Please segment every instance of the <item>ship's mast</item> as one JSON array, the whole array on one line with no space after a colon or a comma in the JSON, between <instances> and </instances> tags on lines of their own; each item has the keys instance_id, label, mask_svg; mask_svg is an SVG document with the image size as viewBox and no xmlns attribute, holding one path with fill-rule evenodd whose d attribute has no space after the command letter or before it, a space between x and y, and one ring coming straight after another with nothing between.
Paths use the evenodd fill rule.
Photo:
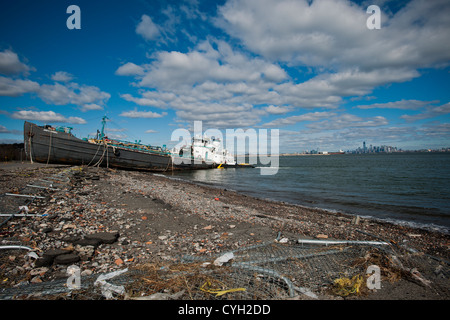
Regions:
<instances>
[{"instance_id":1,"label":"ship's mast","mask_svg":"<svg viewBox=\"0 0 450 320\"><path fill-rule=\"evenodd\" d=\"M103 116L102 121L102 127L101 131L100 140L103 140L104 136L105 136L104 131L105 125L106 123L106 119L109 119L105 116Z\"/></svg>"}]
</instances>

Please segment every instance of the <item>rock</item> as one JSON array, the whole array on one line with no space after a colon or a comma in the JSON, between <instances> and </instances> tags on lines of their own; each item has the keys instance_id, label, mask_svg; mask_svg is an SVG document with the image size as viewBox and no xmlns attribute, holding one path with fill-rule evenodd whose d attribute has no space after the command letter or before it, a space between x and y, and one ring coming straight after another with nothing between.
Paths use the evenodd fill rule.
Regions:
<instances>
[{"instance_id":1,"label":"rock","mask_svg":"<svg viewBox=\"0 0 450 320\"><path fill-rule=\"evenodd\" d=\"M79 255L81 260L84 261L88 260L94 256L95 248L94 246L90 245L85 246L77 245L76 244L75 250L78 254Z\"/></svg>"},{"instance_id":2,"label":"rock","mask_svg":"<svg viewBox=\"0 0 450 320\"><path fill-rule=\"evenodd\" d=\"M76 229L76 225L74 224L65 224L64 226L63 224L62 230L71 229Z\"/></svg>"},{"instance_id":3,"label":"rock","mask_svg":"<svg viewBox=\"0 0 450 320\"><path fill-rule=\"evenodd\" d=\"M30 271L30 275L34 276L38 275L42 275L41 276L45 274L49 269L45 267L38 267L40 268L36 268Z\"/></svg>"},{"instance_id":4,"label":"rock","mask_svg":"<svg viewBox=\"0 0 450 320\"><path fill-rule=\"evenodd\" d=\"M40 277L41 276L36 276L30 280L30 283L41 283L42 281Z\"/></svg>"},{"instance_id":5,"label":"rock","mask_svg":"<svg viewBox=\"0 0 450 320\"><path fill-rule=\"evenodd\" d=\"M53 249L46 251L43 255L43 257L47 257L52 259L56 257L56 256L68 254L72 251L69 250L57 249Z\"/></svg>"},{"instance_id":6,"label":"rock","mask_svg":"<svg viewBox=\"0 0 450 320\"><path fill-rule=\"evenodd\" d=\"M102 243L101 240L97 239L89 239L83 238L85 239L80 239L72 243L76 246L92 246L96 248L97 247Z\"/></svg>"},{"instance_id":7,"label":"rock","mask_svg":"<svg viewBox=\"0 0 450 320\"><path fill-rule=\"evenodd\" d=\"M102 244L103 243L107 244L111 244L117 241L119 234L118 232L101 232L97 233L88 235L85 236L85 239L93 239L100 240Z\"/></svg>"},{"instance_id":8,"label":"rock","mask_svg":"<svg viewBox=\"0 0 450 320\"><path fill-rule=\"evenodd\" d=\"M46 227L42 229L43 234L44 233L48 233L53 231L53 228L49 227Z\"/></svg>"},{"instance_id":9,"label":"rock","mask_svg":"<svg viewBox=\"0 0 450 320\"><path fill-rule=\"evenodd\" d=\"M73 243L81 239L81 237L80 236L72 235L68 235L61 239L61 240L66 242Z\"/></svg>"},{"instance_id":10,"label":"rock","mask_svg":"<svg viewBox=\"0 0 450 320\"><path fill-rule=\"evenodd\" d=\"M54 262L54 263L59 264L71 264L80 261L80 257L76 254L72 253L70 253L61 255L55 257Z\"/></svg>"},{"instance_id":11,"label":"rock","mask_svg":"<svg viewBox=\"0 0 450 320\"><path fill-rule=\"evenodd\" d=\"M417 238L422 236L420 234L416 234L408 233L407 235L412 238Z\"/></svg>"},{"instance_id":12,"label":"rock","mask_svg":"<svg viewBox=\"0 0 450 320\"><path fill-rule=\"evenodd\" d=\"M84 270L81 272L81 276L89 276L93 274L93 271L89 269L85 269L87 270Z\"/></svg>"},{"instance_id":13,"label":"rock","mask_svg":"<svg viewBox=\"0 0 450 320\"><path fill-rule=\"evenodd\" d=\"M35 267L39 268L42 267L47 267L52 265L54 257L44 256L35 261Z\"/></svg>"}]
</instances>

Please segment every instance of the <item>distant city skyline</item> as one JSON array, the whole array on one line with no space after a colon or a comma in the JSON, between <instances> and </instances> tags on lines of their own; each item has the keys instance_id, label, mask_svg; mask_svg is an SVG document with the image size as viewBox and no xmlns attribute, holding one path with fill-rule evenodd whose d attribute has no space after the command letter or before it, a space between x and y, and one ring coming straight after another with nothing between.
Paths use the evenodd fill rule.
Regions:
<instances>
[{"instance_id":1,"label":"distant city skyline","mask_svg":"<svg viewBox=\"0 0 450 320\"><path fill-rule=\"evenodd\" d=\"M450 144L446 147L442 147L431 149L427 148L413 149L403 149L396 146L384 145L375 145L369 144L368 147L364 140L361 146L354 148L356 149L341 150L343 149L337 150L323 150L317 149L305 150L300 152L296 152L293 154L321 154L340 153L355 154L384 153L407 152L450 152Z\"/></svg>"},{"instance_id":2,"label":"distant city skyline","mask_svg":"<svg viewBox=\"0 0 450 320\"><path fill-rule=\"evenodd\" d=\"M363 141L405 149L431 149L448 147L450 138L450 0L359 1L339 0L191 0L71 1L61 0L33 1L17 0L0 2L0 142L21 142L24 120L44 124L72 126L74 135L82 137L95 134L104 115L108 115L107 134L112 138L170 147L179 143L171 140L171 133L178 128L191 129L194 121L203 121L203 129L279 129L279 152L317 149L333 151L357 149ZM367 23L373 14L366 11L370 5L380 6L380 29L369 28Z\"/></svg>"}]
</instances>

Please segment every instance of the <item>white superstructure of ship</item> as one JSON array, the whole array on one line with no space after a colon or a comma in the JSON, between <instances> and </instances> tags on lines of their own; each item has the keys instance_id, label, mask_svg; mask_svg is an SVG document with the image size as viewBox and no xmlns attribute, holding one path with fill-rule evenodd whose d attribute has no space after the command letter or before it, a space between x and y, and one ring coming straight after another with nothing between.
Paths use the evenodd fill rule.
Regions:
<instances>
[{"instance_id":1,"label":"white superstructure of ship","mask_svg":"<svg viewBox=\"0 0 450 320\"><path fill-rule=\"evenodd\" d=\"M204 135L202 136L194 136L191 142L184 145L178 148L174 148L170 151L174 157L178 157L182 158L191 159L199 161L203 161L207 163L211 163L216 166L232 166L237 165L233 154L223 147L222 141L218 138L214 138Z\"/></svg>"}]
</instances>

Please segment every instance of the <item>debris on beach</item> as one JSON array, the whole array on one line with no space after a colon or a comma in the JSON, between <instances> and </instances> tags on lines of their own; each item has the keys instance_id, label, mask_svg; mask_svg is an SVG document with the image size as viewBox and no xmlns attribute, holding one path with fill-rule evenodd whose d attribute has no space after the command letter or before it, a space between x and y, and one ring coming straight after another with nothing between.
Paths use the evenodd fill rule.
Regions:
<instances>
[{"instance_id":1,"label":"debris on beach","mask_svg":"<svg viewBox=\"0 0 450 320\"><path fill-rule=\"evenodd\" d=\"M248 197L228 190L218 190L153 174L117 171L98 168L37 165L5 171L0 183L2 205L0 211L0 299L136 299L140 300L169 299L316 299L369 298L373 295L394 299L389 286L401 286L411 297L417 289L417 297L427 295L435 299L449 299L448 235L381 223L362 218L355 225L353 217ZM367 288L367 268L376 264L380 269L382 290ZM68 278L79 275L81 288L68 288ZM67 273L74 266L78 267L77 272Z\"/></svg>"}]
</instances>

